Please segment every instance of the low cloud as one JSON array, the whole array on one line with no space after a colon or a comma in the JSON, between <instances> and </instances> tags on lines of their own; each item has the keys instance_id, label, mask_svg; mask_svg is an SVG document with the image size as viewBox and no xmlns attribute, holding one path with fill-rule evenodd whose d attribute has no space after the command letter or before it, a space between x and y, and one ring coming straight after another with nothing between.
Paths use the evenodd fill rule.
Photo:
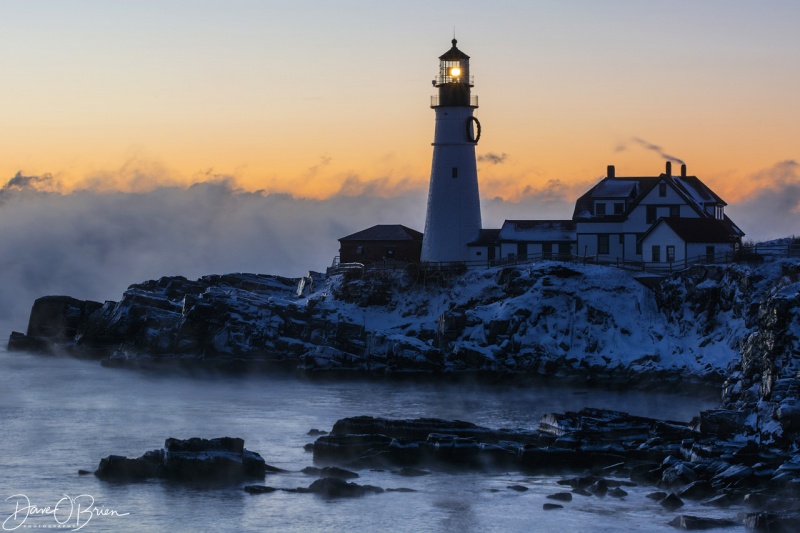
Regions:
<instances>
[{"instance_id":1,"label":"low cloud","mask_svg":"<svg viewBox=\"0 0 800 533\"><path fill-rule=\"evenodd\" d=\"M509 156L504 152L500 154L489 152L490 153L482 154L477 156L477 162L486 162L493 165L503 164Z\"/></svg>"},{"instance_id":2,"label":"low cloud","mask_svg":"<svg viewBox=\"0 0 800 533\"><path fill-rule=\"evenodd\" d=\"M732 220L747 234L746 239L757 242L790 236L800 236L800 184L800 166L795 160L786 160L755 173L746 179L758 184L758 189L738 203L730 205L727 211Z\"/></svg>"},{"instance_id":3,"label":"low cloud","mask_svg":"<svg viewBox=\"0 0 800 533\"><path fill-rule=\"evenodd\" d=\"M0 188L0 271L4 288L0 293L0 321L24 330L32 301L42 295L61 294L96 300L118 299L129 284L168 275L181 275L193 278L212 273L251 272L297 277L311 270L324 270L338 253L338 238L375 224L400 223L422 231L424 223L425 196L421 191L398 194L390 198L369 195L351 196L341 193L325 200L301 199L285 194L265 194L236 190L233 180L223 179L182 187L159 187L146 192L101 192L85 190L62 194L36 189L49 181L45 176L20 179L17 175Z\"/></svg>"}]
</instances>

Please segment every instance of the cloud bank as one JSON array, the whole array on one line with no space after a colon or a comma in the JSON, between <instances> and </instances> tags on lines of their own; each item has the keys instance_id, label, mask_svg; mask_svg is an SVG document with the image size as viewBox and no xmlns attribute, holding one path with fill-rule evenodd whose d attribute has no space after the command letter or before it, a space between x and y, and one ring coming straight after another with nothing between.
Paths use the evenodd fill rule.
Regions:
<instances>
[{"instance_id":1,"label":"cloud bank","mask_svg":"<svg viewBox=\"0 0 800 533\"><path fill-rule=\"evenodd\" d=\"M324 270L338 253L338 238L377 224L399 223L423 231L427 191L404 183L388 196L382 181L352 178L344 182L339 193L325 200L302 199L283 194L240 191L232 179L219 178L189 186L164 186L141 192L74 191L65 195L51 176L26 176L19 172L0 188L0 270L4 289L0 293L0 342L4 342L10 328L25 330L32 300L44 295L61 294L96 300L117 299L129 284L168 275L181 275L191 278L213 273L252 272L297 277L311 270ZM758 241L800 234L800 164L788 159L749 177L759 185L758 193L728 208L729 215L747 234L747 239ZM482 206L484 228L500 227L504 219L570 219L576 196L575 187L553 179L540 188L526 188L514 201L485 197Z\"/></svg>"}]
</instances>

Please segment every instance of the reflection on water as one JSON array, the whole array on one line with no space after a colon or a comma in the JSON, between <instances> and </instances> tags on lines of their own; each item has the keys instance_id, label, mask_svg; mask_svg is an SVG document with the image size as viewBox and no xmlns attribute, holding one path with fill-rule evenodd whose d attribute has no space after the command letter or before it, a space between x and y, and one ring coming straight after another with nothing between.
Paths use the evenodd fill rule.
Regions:
<instances>
[{"instance_id":1,"label":"reflection on water","mask_svg":"<svg viewBox=\"0 0 800 533\"><path fill-rule=\"evenodd\" d=\"M100 458L112 454L135 456L162 446L165 438L241 436L247 448L261 453L268 463L292 472L268 477L265 484L285 488L306 487L313 480L298 471L313 461L302 446L314 439L306 434L311 427L328 430L337 419L362 414L390 417L435 417L460 419L491 427L535 428L543 413L578 409L587 406L624 410L639 415L688 420L715 400L670 395L540 387L483 387L454 384L275 379L265 377L202 379L103 368L95 362L4 353L0 353L0 417L4 430L0 451L4 465L0 520L13 512L5 498L19 492L38 505L54 504L62 495L92 494L99 504L129 514L125 517L95 517L89 531L139 531L143 530L298 531L384 530L399 531L493 531L525 530L600 531L604 530L669 531L657 505L643 497L646 489L635 490L623 501L593 498L568 504L570 513L542 512L545 494L563 490L553 478L523 476L515 473L479 474L437 474L412 479L381 471L361 471L359 482L388 488L411 487L417 492L381 494L353 500L325 501L312 495L277 492L253 497L236 487L208 490L170 485L155 481L124 486L100 481L93 476L77 476L78 469L94 469ZM510 484L524 484L531 490L520 493L506 489ZM53 517L36 517L37 524L46 525Z\"/></svg>"}]
</instances>

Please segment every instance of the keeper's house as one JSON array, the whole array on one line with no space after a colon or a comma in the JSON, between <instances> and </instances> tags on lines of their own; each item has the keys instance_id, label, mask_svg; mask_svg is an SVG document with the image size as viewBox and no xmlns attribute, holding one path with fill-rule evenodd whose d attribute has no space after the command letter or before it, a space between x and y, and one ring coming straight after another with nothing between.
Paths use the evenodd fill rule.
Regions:
<instances>
[{"instance_id":1,"label":"keeper's house","mask_svg":"<svg viewBox=\"0 0 800 533\"><path fill-rule=\"evenodd\" d=\"M671 163L666 162L666 172L656 177L616 177L614 167L609 165L607 176L577 200L573 217L576 224L577 255L602 261L641 261L647 263L667 263L698 260L712 262L736 253L744 234L725 214L726 203L695 176L686 176L686 165L681 165L680 176L672 176Z\"/></svg>"}]
</instances>

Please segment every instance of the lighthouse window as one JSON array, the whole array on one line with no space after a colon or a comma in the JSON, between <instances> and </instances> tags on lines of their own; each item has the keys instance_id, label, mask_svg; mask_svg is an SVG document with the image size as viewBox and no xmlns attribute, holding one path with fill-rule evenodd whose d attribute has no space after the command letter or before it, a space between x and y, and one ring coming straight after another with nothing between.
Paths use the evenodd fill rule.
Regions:
<instances>
[{"instance_id":1,"label":"lighthouse window","mask_svg":"<svg viewBox=\"0 0 800 533\"><path fill-rule=\"evenodd\" d=\"M456 167L452 167L452 178L457 178L458 176L458 168Z\"/></svg>"}]
</instances>

